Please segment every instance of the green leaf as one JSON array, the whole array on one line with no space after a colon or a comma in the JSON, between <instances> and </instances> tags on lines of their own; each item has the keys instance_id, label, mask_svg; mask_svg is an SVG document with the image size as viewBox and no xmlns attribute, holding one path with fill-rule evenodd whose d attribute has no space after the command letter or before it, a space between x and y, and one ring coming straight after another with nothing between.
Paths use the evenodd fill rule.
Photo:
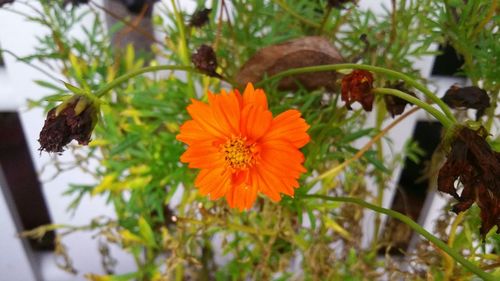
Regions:
<instances>
[{"instance_id":1,"label":"green leaf","mask_svg":"<svg viewBox=\"0 0 500 281\"><path fill-rule=\"evenodd\" d=\"M86 91L70 84L69 83L63 82L66 88L72 92L76 94L78 94L82 95L86 93Z\"/></svg>"},{"instance_id":2,"label":"green leaf","mask_svg":"<svg viewBox=\"0 0 500 281\"><path fill-rule=\"evenodd\" d=\"M363 129L347 135L340 140L341 143L349 143L362 137L369 136L374 129L373 128L369 128L367 129Z\"/></svg>"},{"instance_id":3,"label":"green leaf","mask_svg":"<svg viewBox=\"0 0 500 281\"><path fill-rule=\"evenodd\" d=\"M385 167L384 163L379 160L376 152L374 151L369 151L364 154L364 158L378 169L386 173L390 173L390 170L386 167Z\"/></svg>"},{"instance_id":4,"label":"green leaf","mask_svg":"<svg viewBox=\"0 0 500 281\"><path fill-rule=\"evenodd\" d=\"M34 82L40 86L42 86L42 87L58 91L59 92L65 92L65 89L62 88L58 86L53 84L46 81L40 80L35 80Z\"/></svg>"},{"instance_id":5,"label":"green leaf","mask_svg":"<svg viewBox=\"0 0 500 281\"><path fill-rule=\"evenodd\" d=\"M157 247L156 240L155 242L154 234L152 229L145 219L141 216L138 221L139 231L140 236L142 237L149 247Z\"/></svg>"}]
</instances>

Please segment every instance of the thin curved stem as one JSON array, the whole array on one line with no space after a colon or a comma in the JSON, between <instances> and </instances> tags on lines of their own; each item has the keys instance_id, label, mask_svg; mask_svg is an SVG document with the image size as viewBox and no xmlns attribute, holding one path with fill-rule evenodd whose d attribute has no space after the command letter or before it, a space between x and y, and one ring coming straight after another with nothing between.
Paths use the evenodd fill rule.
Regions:
<instances>
[{"instance_id":1,"label":"thin curved stem","mask_svg":"<svg viewBox=\"0 0 500 281\"><path fill-rule=\"evenodd\" d=\"M427 103L421 100L401 91L396 89L384 88L376 88L371 91L375 94L392 95L398 97L407 101L423 109L435 117L439 121L440 121L445 128L449 128L453 125L453 121L448 118L441 112Z\"/></svg>"},{"instance_id":2,"label":"thin curved stem","mask_svg":"<svg viewBox=\"0 0 500 281\"><path fill-rule=\"evenodd\" d=\"M423 93L427 97L439 106L446 116L450 119L453 124L456 120L448 106L439 98L423 85L416 81L412 78L402 73L392 70L386 68L369 65L359 64L330 64L328 65L320 65L308 67L296 68L281 72L259 82L256 86L261 85L270 81L284 77L302 73L332 71L346 69L361 69L383 74L391 77L400 79L406 82L408 85L413 87Z\"/></svg>"},{"instance_id":3,"label":"thin curved stem","mask_svg":"<svg viewBox=\"0 0 500 281\"><path fill-rule=\"evenodd\" d=\"M159 66L150 66L135 70L118 77L114 80L107 84L102 88L95 92L94 95L98 97L101 97L112 89L120 84L125 82L134 77L142 74L150 72L154 72L164 70L170 70L193 71L197 71L192 68L187 66L165 65L161 65Z\"/></svg>"},{"instance_id":4,"label":"thin curved stem","mask_svg":"<svg viewBox=\"0 0 500 281\"><path fill-rule=\"evenodd\" d=\"M321 28L321 25L306 18L302 16L296 12L291 9L288 5L281 0L274 0L281 8L287 12L292 16L304 23L312 27L317 28Z\"/></svg>"},{"instance_id":5,"label":"thin curved stem","mask_svg":"<svg viewBox=\"0 0 500 281\"><path fill-rule=\"evenodd\" d=\"M333 197L322 195L310 194L312 195L303 195L302 198L309 199L320 199L328 201L350 203L358 205L372 210L376 212L384 214L401 221L439 248L445 252L461 265L484 280L491 281L496 280L493 276L482 270L464 257L441 240L426 230L424 228L407 216L399 212L374 205L357 198L347 197Z\"/></svg>"},{"instance_id":6,"label":"thin curved stem","mask_svg":"<svg viewBox=\"0 0 500 281\"><path fill-rule=\"evenodd\" d=\"M375 136L366 144L352 157L345 161L339 165L319 175L312 180L310 184L313 184L319 181L319 180L334 176L340 172L351 163L360 158L369 150L371 146L377 142L393 128L402 121L415 112L420 108L416 107L406 112L395 120L382 130Z\"/></svg>"},{"instance_id":7,"label":"thin curved stem","mask_svg":"<svg viewBox=\"0 0 500 281\"><path fill-rule=\"evenodd\" d=\"M17 60L22 62L33 68L42 73L51 79L59 83L61 82L61 80L57 78L42 68L30 62L29 61L18 56L13 52L5 49L0 49L0 54L3 53L9 54Z\"/></svg>"}]
</instances>

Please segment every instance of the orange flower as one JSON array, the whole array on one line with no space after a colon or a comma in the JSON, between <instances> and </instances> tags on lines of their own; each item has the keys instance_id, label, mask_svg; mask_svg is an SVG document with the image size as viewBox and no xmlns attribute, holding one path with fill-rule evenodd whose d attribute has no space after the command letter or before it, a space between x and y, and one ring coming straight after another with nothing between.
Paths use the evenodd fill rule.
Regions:
<instances>
[{"instance_id":1,"label":"orange flower","mask_svg":"<svg viewBox=\"0 0 500 281\"><path fill-rule=\"evenodd\" d=\"M299 186L297 179L306 171L302 164L305 156L298 150L309 142L310 138L306 132L309 126L301 116L300 112L296 110L285 111L274 118L268 108L266 95L262 89L254 89L253 85L249 82L242 96L237 89L228 93L224 90L219 94L208 93L208 104L193 99L187 109L192 118L181 126L177 139L187 144L188 148L180 158L182 162L189 163L189 167L201 169L195 181L195 185L203 195L209 195L212 201L225 196L230 207L242 210L251 208L259 192L264 194L276 202L281 200L281 193L291 196L295 195L293 190Z\"/></svg>"}]
</instances>

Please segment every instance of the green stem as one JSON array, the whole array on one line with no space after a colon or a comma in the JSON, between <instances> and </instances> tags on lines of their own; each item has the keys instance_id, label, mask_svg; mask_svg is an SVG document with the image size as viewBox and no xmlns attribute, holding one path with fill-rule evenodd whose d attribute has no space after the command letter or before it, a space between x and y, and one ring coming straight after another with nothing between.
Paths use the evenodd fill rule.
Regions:
<instances>
[{"instance_id":1,"label":"green stem","mask_svg":"<svg viewBox=\"0 0 500 281\"><path fill-rule=\"evenodd\" d=\"M179 52L182 63L186 65L190 64L190 53L188 49L187 40L184 21L182 15L179 11L175 0L171 0L171 2L175 18L179 31ZM191 73L189 71L186 76L187 80L188 88L189 92L188 96L193 99L196 95L196 92L194 84Z\"/></svg>"},{"instance_id":2,"label":"green stem","mask_svg":"<svg viewBox=\"0 0 500 281\"><path fill-rule=\"evenodd\" d=\"M347 63L345 64L338 64L320 65L308 67L296 68L284 71L264 79L257 84L257 86L276 79L297 74L313 72L332 71L346 69L361 69L384 74L391 77L400 79L421 92L427 97L439 106L450 121L455 124L456 120L450 109L446 104L423 85L412 78L402 73L392 70L386 68L369 65L359 64L351 64Z\"/></svg>"},{"instance_id":3,"label":"green stem","mask_svg":"<svg viewBox=\"0 0 500 281\"><path fill-rule=\"evenodd\" d=\"M178 70L190 72L193 71L197 71L192 68L187 66L165 65L158 66L150 66L135 70L118 77L97 91L93 94L98 97L101 97L111 90L115 87L123 83L136 76L146 73L150 72L154 72L164 70Z\"/></svg>"},{"instance_id":4,"label":"green stem","mask_svg":"<svg viewBox=\"0 0 500 281\"><path fill-rule=\"evenodd\" d=\"M441 112L435 108L423 101L408 94L403 92L396 89L384 88L376 88L372 90L372 93L377 94L382 94L386 95L387 94L391 95L396 96L409 102L425 110L432 115L439 121L440 121L445 128L450 128L455 123L449 119Z\"/></svg>"},{"instance_id":5,"label":"green stem","mask_svg":"<svg viewBox=\"0 0 500 281\"><path fill-rule=\"evenodd\" d=\"M324 16L323 17L322 21L318 30L318 34L320 35L322 34L329 17L330 17L331 11L332 11L332 7L330 6L328 6L327 10Z\"/></svg>"},{"instance_id":6,"label":"green stem","mask_svg":"<svg viewBox=\"0 0 500 281\"><path fill-rule=\"evenodd\" d=\"M184 268L183 264L179 264L176 266L175 273L175 279L176 281L180 281L184 280Z\"/></svg>"},{"instance_id":7,"label":"green stem","mask_svg":"<svg viewBox=\"0 0 500 281\"><path fill-rule=\"evenodd\" d=\"M322 195L316 195L312 194L310 195L304 195L303 198L318 199L329 201L351 203L373 210L373 211L387 215L404 223L439 248L445 252L464 267L484 280L491 281L495 280L493 276L482 270L464 257L441 240L426 230L424 228L407 216L396 211L380 207L369 203L357 198L347 197L333 197Z\"/></svg>"},{"instance_id":8,"label":"green stem","mask_svg":"<svg viewBox=\"0 0 500 281\"><path fill-rule=\"evenodd\" d=\"M33 68L47 76L53 80L59 83L60 83L60 79L58 79L54 76L40 67L39 67L29 61L30 60L24 59L16 55L15 53L5 49L1 49L0 47L0 55L3 53L9 54L17 60L20 61Z\"/></svg>"},{"instance_id":9,"label":"green stem","mask_svg":"<svg viewBox=\"0 0 500 281\"><path fill-rule=\"evenodd\" d=\"M322 26L321 25L306 18L302 16L294 11L285 3L281 0L276 0L273 2L276 2L281 8L287 12L292 16L296 18L306 24L312 27L316 28L320 28Z\"/></svg>"},{"instance_id":10,"label":"green stem","mask_svg":"<svg viewBox=\"0 0 500 281\"><path fill-rule=\"evenodd\" d=\"M385 175L384 171L376 170L376 180L377 194L374 201L375 205L382 206L384 195L385 181L382 179ZM377 131L381 131L384 120L387 113L387 110L382 100L377 101L376 123L376 127ZM380 214L377 213L374 217L374 230L373 237L372 246L375 251L378 244L378 237L381 223ZM384 148L381 140L377 140L375 144L376 144L377 157L378 157L379 161L384 161Z\"/></svg>"}]
</instances>

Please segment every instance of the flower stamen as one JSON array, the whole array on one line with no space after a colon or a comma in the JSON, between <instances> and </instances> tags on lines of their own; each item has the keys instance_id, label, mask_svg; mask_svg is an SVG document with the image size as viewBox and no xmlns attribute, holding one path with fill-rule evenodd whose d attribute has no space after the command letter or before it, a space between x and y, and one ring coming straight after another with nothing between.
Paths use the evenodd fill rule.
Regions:
<instances>
[{"instance_id":1,"label":"flower stamen","mask_svg":"<svg viewBox=\"0 0 500 281\"><path fill-rule=\"evenodd\" d=\"M234 170L240 170L247 169L254 164L254 145L248 144L245 138L239 137L233 137L229 139L228 138L227 142L221 145L221 152L223 153L225 161L227 166Z\"/></svg>"}]
</instances>

